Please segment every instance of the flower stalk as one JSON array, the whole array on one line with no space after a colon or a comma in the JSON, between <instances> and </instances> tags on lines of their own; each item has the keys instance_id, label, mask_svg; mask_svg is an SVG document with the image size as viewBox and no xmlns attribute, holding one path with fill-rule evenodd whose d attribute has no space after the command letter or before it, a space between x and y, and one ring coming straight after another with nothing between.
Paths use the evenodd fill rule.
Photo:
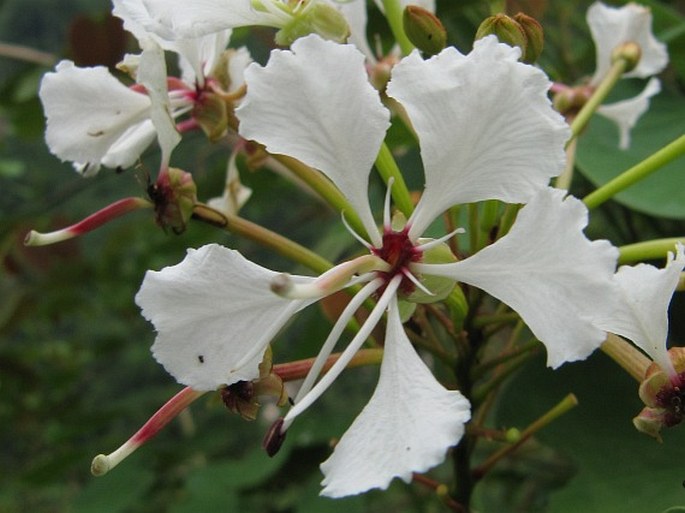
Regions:
<instances>
[{"instance_id":1,"label":"flower stalk","mask_svg":"<svg viewBox=\"0 0 685 513\"><path fill-rule=\"evenodd\" d=\"M624 172L585 197L583 201L589 209L595 208L625 189L648 176L685 153L685 135L682 135L642 161Z\"/></svg>"},{"instance_id":2,"label":"flower stalk","mask_svg":"<svg viewBox=\"0 0 685 513\"><path fill-rule=\"evenodd\" d=\"M571 128L572 134L571 139L567 142L567 146L581 133L588 123L591 118L606 98L621 77L629 67L629 63L628 59L619 57L613 63L607 74L594 91L592 95L587 102L583 106L571 124Z\"/></svg>"},{"instance_id":3,"label":"flower stalk","mask_svg":"<svg viewBox=\"0 0 685 513\"><path fill-rule=\"evenodd\" d=\"M272 155L274 159L284 165L294 174L308 185L323 199L334 208L344 214L347 221L355 232L363 236L366 235L366 230L353 208L351 207L346 199L334 185L324 175L307 165L291 157L283 155Z\"/></svg>"},{"instance_id":4,"label":"flower stalk","mask_svg":"<svg viewBox=\"0 0 685 513\"><path fill-rule=\"evenodd\" d=\"M379 174L385 183L389 184L391 178L394 180L391 189L392 197L395 205L402 213L405 217L409 218L414 210L414 206L410 194L400 170L392 155L391 151L384 141L381 147L377 158L375 164Z\"/></svg>"},{"instance_id":5,"label":"flower stalk","mask_svg":"<svg viewBox=\"0 0 685 513\"><path fill-rule=\"evenodd\" d=\"M555 406L542 416L531 424L521 432L517 441L500 449L491 455L480 465L473 470L473 478L480 481L496 464L507 456L515 451L536 433L556 419L567 412L578 404L578 400L574 394L569 394Z\"/></svg>"},{"instance_id":6,"label":"flower stalk","mask_svg":"<svg viewBox=\"0 0 685 513\"><path fill-rule=\"evenodd\" d=\"M264 227L233 214L221 213L204 205L197 204L193 212L193 218L223 228L227 231L258 243L264 247L275 251L281 255L308 268L316 273L323 273L333 267L333 264L316 253L300 245L295 242Z\"/></svg>"},{"instance_id":7,"label":"flower stalk","mask_svg":"<svg viewBox=\"0 0 685 513\"><path fill-rule=\"evenodd\" d=\"M399 0L382 0L383 7L385 12L386 18L397 43L401 50L403 55L408 55L415 48L405 33L403 25L403 12Z\"/></svg>"},{"instance_id":8,"label":"flower stalk","mask_svg":"<svg viewBox=\"0 0 685 513\"><path fill-rule=\"evenodd\" d=\"M600 349L626 371L632 377L637 381L640 382L645 378L645 374L652 361L630 343L615 334L609 333L605 342L600 347Z\"/></svg>"},{"instance_id":9,"label":"flower stalk","mask_svg":"<svg viewBox=\"0 0 685 513\"><path fill-rule=\"evenodd\" d=\"M679 237L658 239L626 245L619 247L619 255L618 264L628 264L645 260L664 258L670 250L671 252L677 243L685 244L685 236Z\"/></svg>"}]
</instances>

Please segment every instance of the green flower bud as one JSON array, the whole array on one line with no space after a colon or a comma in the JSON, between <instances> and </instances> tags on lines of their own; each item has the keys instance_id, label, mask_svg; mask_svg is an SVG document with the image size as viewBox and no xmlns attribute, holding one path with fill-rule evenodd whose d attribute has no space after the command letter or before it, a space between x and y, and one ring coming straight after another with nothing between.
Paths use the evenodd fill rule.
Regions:
<instances>
[{"instance_id":1,"label":"green flower bud","mask_svg":"<svg viewBox=\"0 0 685 513\"><path fill-rule=\"evenodd\" d=\"M228 125L229 116L226 102L218 94L209 92L203 92L200 97L199 101L195 102L192 114L193 117L211 142L215 142L222 138L226 133Z\"/></svg>"},{"instance_id":2,"label":"green flower bud","mask_svg":"<svg viewBox=\"0 0 685 513\"><path fill-rule=\"evenodd\" d=\"M170 227L174 233L182 233L192 215L194 206L197 202L197 190L191 174L176 168L169 168L160 174L156 183L148 186L148 193L155 206L156 220L159 225L165 229Z\"/></svg>"},{"instance_id":3,"label":"green flower bud","mask_svg":"<svg viewBox=\"0 0 685 513\"><path fill-rule=\"evenodd\" d=\"M636 42L628 42L618 46L612 51L611 58L612 64L620 60L626 61L626 66L625 73L632 71L638 64L641 58L641 48Z\"/></svg>"},{"instance_id":4,"label":"green flower bud","mask_svg":"<svg viewBox=\"0 0 685 513\"><path fill-rule=\"evenodd\" d=\"M340 43L346 42L350 34L350 30L346 20L342 14L333 6L321 2L317 2L309 8L305 7L294 14L294 19L276 33L275 41L278 45L285 46L289 46L297 39L313 33L319 34L322 38Z\"/></svg>"},{"instance_id":5,"label":"green flower bud","mask_svg":"<svg viewBox=\"0 0 685 513\"><path fill-rule=\"evenodd\" d=\"M525 56L527 51L527 38L526 33L520 24L509 16L502 14L498 14L485 19L478 28L475 38L477 40L490 35L495 35L501 43L505 43L511 46L518 46L521 50L522 56Z\"/></svg>"},{"instance_id":6,"label":"green flower bud","mask_svg":"<svg viewBox=\"0 0 685 513\"><path fill-rule=\"evenodd\" d=\"M522 59L524 63L532 64L537 61L542 52L544 44L544 33L542 25L534 18L523 13L518 13L513 18L520 26L525 34L527 43L526 49Z\"/></svg>"},{"instance_id":7,"label":"green flower bud","mask_svg":"<svg viewBox=\"0 0 685 513\"><path fill-rule=\"evenodd\" d=\"M435 55L445 48L447 41L446 30L438 18L431 12L421 7L414 5L409 5L404 9L403 16L403 28L409 40L420 50L427 56Z\"/></svg>"}]
</instances>

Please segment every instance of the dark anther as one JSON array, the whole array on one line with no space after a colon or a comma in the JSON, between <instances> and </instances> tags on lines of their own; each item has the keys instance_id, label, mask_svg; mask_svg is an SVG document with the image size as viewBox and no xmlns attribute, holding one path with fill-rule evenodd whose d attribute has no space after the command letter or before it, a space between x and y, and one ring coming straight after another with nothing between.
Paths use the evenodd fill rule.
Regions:
<instances>
[{"instance_id":1,"label":"dark anther","mask_svg":"<svg viewBox=\"0 0 685 513\"><path fill-rule=\"evenodd\" d=\"M266 434L262 444L263 448L266 450L268 457L273 457L280 449L286 437L286 431L281 431L285 419L281 417L274 423Z\"/></svg>"}]
</instances>

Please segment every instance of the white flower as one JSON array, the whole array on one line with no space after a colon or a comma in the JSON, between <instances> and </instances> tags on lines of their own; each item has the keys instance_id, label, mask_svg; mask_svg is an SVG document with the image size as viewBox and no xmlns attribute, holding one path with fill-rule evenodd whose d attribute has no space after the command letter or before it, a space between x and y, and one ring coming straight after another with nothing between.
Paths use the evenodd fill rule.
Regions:
<instances>
[{"instance_id":1,"label":"white flower","mask_svg":"<svg viewBox=\"0 0 685 513\"><path fill-rule=\"evenodd\" d=\"M610 7L596 1L587 11L587 20L596 48L596 69L589 85L594 87L598 85L610 69L612 51L621 45L631 42L638 44L641 51L641 57L636 67L623 76L627 77L647 78L660 72L668 65L668 54L666 46L657 40L652 33L652 15L648 8L632 3L627 4L619 8ZM660 92L660 82L653 78L636 98L601 107L597 112L617 124L620 134L620 147L625 150L630 144L629 133L639 117L647 110L650 98Z\"/></svg>"},{"instance_id":2,"label":"white flower","mask_svg":"<svg viewBox=\"0 0 685 513\"><path fill-rule=\"evenodd\" d=\"M619 298L619 306L610 320L603 322L602 326L607 330L627 338L646 353L672 378L677 374L667 351L668 319L668 307L685 265L685 250L682 244L677 244L675 255L669 251L665 268L659 269L651 265L642 263L635 266L621 266L615 276L616 293Z\"/></svg>"},{"instance_id":3,"label":"white flower","mask_svg":"<svg viewBox=\"0 0 685 513\"><path fill-rule=\"evenodd\" d=\"M126 87L104 67L78 68L70 60L59 63L54 73L47 73L42 81L40 95L47 119L46 139L51 151L63 160L74 162L76 169L86 175L93 175L102 166L112 168L132 166L157 136L163 149L163 165L168 162L170 150L180 141L174 125L176 119L190 112L197 103L202 101L202 92L211 86L210 73L214 71L231 35L230 31L222 31L199 38L168 41L144 29L145 13L143 0L131 1L115 0L113 13L124 21L124 27L136 36L143 51L142 56L127 56L123 66L135 75L138 83L135 87ZM230 79L229 93L238 89L243 84L242 71L252 61L246 49L235 50L228 62L227 74ZM163 53L161 49L177 53L182 74L181 79L168 79Z\"/></svg>"},{"instance_id":4,"label":"white flower","mask_svg":"<svg viewBox=\"0 0 685 513\"><path fill-rule=\"evenodd\" d=\"M299 36L314 32L333 40L344 41L349 34L349 28L344 19L330 5L327 0L303 0L295 2L287 0L198 0L191 2L183 0L116 0L121 6L131 6L130 11L135 13L135 21L145 29L168 41L196 38L234 28L252 26L265 26L280 29L276 36L276 43L286 45Z\"/></svg>"},{"instance_id":5,"label":"white flower","mask_svg":"<svg viewBox=\"0 0 685 513\"><path fill-rule=\"evenodd\" d=\"M367 79L363 55L353 45L338 45L312 35L295 41L291 51L273 51L266 67L251 65L245 73L248 94L237 112L242 136L262 142L270 152L290 155L320 170L339 188L362 221L369 238L369 254L341 264L316 279L279 275L248 261L238 253L213 244L191 252L179 265L147 274L136 300L158 333L152 353L178 381L202 391L258 376L257 364L267 345L294 313L314 301L351 284L364 284L338 319L281 426L281 433L334 382L387 310L388 316L384 355L379 382L373 397L339 442L332 456L321 466L325 476L323 494L335 497L386 487L395 476L409 481L412 472L422 472L443 460L447 448L458 443L471 413L469 403L458 391L447 390L437 382L408 342L398 312L398 301L422 286L421 276L440 276L479 287L513 307L547 347L549 365L556 367L566 361L584 358L603 342L605 333L594 324L612 306L611 283L618 251L605 241L590 242L582 233L588 214L581 202L547 186L549 179L563 169L568 128L547 100L548 80L541 71L518 62L519 52L489 37L477 42L468 56L451 48L424 62L416 51L396 65L387 93L404 106L420 139L426 186L420 201L403 230L392 230L387 198L382 233L378 229L368 201L368 176L389 125L389 114ZM421 263L424 253L442 242L418 239L437 216L453 205L489 199L525 204L509 234L465 260L450 264ZM357 308L374 294L377 306L330 370L315 384L322 366Z\"/></svg>"}]
</instances>

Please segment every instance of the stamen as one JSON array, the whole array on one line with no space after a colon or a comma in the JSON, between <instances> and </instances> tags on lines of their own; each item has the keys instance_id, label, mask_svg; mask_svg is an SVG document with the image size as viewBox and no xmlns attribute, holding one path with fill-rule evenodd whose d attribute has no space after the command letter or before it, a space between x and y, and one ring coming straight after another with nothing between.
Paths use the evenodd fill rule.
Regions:
<instances>
[{"instance_id":1,"label":"stamen","mask_svg":"<svg viewBox=\"0 0 685 513\"><path fill-rule=\"evenodd\" d=\"M355 275L372 271L388 271L390 267L387 262L374 255L365 255L338 265L327 271L312 282L296 284L288 274L280 274L271 281L271 290L282 297L290 299L318 299L331 294L350 285L350 281Z\"/></svg>"},{"instance_id":2,"label":"stamen","mask_svg":"<svg viewBox=\"0 0 685 513\"><path fill-rule=\"evenodd\" d=\"M341 218L343 223L348 232L358 241L364 246L368 249L371 250L373 246L362 237L354 231L354 230L349 224L345 217L344 212L341 212Z\"/></svg>"},{"instance_id":3,"label":"stamen","mask_svg":"<svg viewBox=\"0 0 685 513\"><path fill-rule=\"evenodd\" d=\"M394 177L391 177L388 179L386 193L384 203L383 218L383 222L384 230L387 232L391 230L391 216L390 207L391 193L392 187L394 183Z\"/></svg>"},{"instance_id":4,"label":"stamen","mask_svg":"<svg viewBox=\"0 0 685 513\"><path fill-rule=\"evenodd\" d=\"M294 400L296 404L310 391L332 351L343 332L349 321L363 302L382 286L383 281L380 277L367 284L353 297L338 318L312 365Z\"/></svg>"},{"instance_id":5,"label":"stamen","mask_svg":"<svg viewBox=\"0 0 685 513\"><path fill-rule=\"evenodd\" d=\"M448 234L444 236L415 247L415 249L419 251L424 252L447 241L457 234L465 233L465 228L457 228Z\"/></svg>"},{"instance_id":6,"label":"stamen","mask_svg":"<svg viewBox=\"0 0 685 513\"><path fill-rule=\"evenodd\" d=\"M282 432L286 431L297 416L303 412L317 400L327 389L345 368L376 326L398 289L403 278L399 273L392 278L372 312L348 346L330 369L302 400L293 407L284 418Z\"/></svg>"},{"instance_id":7,"label":"stamen","mask_svg":"<svg viewBox=\"0 0 685 513\"><path fill-rule=\"evenodd\" d=\"M105 474L116 466L139 447L152 438L165 426L174 418L180 414L185 408L198 398L205 393L186 387L178 393L167 402L126 442L116 450L108 455L100 454L93 459L91 466L91 473L96 476L100 476Z\"/></svg>"},{"instance_id":8,"label":"stamen","mask_svg":"<svg viewBox=\"0 0 685 513\"><path fill-rule=\"evenodd\" d=\"M25 239L24 244L28 246L40 246L52 244L68 240L84 234L96 229L106 223L133 211L144 208L152 208L153 204L144 198L134 197L130 197L117 201L93 214L73 225L63 229L47 233L41 233L33 230L28 233Z\"/></svg>"},{"instance_id":9,"label":"stamen","mask_svg":"<svg viewBox=\"0 0 685 513\"><path fill-rule=\"evenodd\" d=\"M413 275L409 269L402 269L402 274L406 277L419 289L426 294L430 296L436 295L428 289Z\"/></svg>"}]
</instances>

